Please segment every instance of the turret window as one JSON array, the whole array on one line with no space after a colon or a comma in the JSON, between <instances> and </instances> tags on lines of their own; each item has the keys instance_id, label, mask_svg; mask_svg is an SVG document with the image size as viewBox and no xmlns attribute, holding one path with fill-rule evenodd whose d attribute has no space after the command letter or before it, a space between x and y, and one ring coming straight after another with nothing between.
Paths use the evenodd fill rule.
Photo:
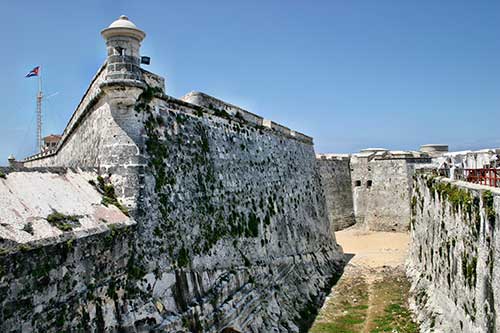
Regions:
<instances>
[{"instance_id":1,"label":"turret window","mask_svg":"<svg viewBox=\"0 0 500 333\"><path fill-rule=\"evenodd\" d=\"M115 50L116 50L116 54L121 56L125 56L125 49L121 47L116 47Z\"/></svg>"}]
</instances>

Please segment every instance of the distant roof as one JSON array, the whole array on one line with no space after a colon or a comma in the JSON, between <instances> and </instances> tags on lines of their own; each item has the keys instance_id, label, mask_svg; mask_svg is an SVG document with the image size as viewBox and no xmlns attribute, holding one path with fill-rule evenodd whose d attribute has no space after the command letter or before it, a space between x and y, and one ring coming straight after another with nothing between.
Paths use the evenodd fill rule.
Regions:
<instances>
[{"instance_id":1,"label":"distant roof","mask_svg":"<svg viewBox=\"0 0 500 333\"><path fill-rule=\"evenodd\" d=\"M412 154L414 153L410 151L406 151L396 150L395 151L391 151L388 153L395 155L407 155Z\"/></svg>"},{"instance_id":2,"label":"distant roof","mask_svg":"<svg viewBox=\"0 0 500 333\"><path fill-rule=\"evenodd\" d=\"M449 146L446 144L423 144L425 145L421 145L421 147L436 147L438 146L445 147Z\"/></svg>"},{"instance_id":3,"label":"distant roof","mask_svg":"<svg viewBox=\"0 0 500 333\"><path fill-rule=\"evenodd\" d=\"M43 138L44 141L59 141L62 137L62 135L58 135L53 134L49 135Z\"/></svg>"},{"instance_id":4,"label":"distant roof","mask_svg":"<svg viewBox=\"0 0 500 333\"><path fill-rule=\"evenodd\" d=\"M384 148L366 148L359 151L362 152L381 152L388 151L388 149Z\"/></svg>"}]
</instances>

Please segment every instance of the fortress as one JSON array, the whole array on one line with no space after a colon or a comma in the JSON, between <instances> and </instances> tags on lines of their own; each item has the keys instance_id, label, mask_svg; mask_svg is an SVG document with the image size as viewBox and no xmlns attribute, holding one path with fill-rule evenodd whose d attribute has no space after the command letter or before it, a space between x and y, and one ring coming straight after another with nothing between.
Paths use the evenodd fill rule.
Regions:
<instances>
[{"instance_id":1,"label":"fortress","mask_svg":"<svg viewBox=\"0 0 500 333\"><path fill-rule=\"evenodd\" d=\"M107 59L96 74L59 139L42 152L19 161L9 156L10 167L0 168L0 331L5 332L150 332L306 332L329 291L343 271L344 255L332 232L354 225L371 230L409 231L412 237L408 272L413 284L413 307L424 328L445 332L495 332L500 302L496 279L500 254L496 246L500 191L483 186L437 177L455 165L470 166L472 154L477 168L478 152L450 154L444 145L423 146L419 152L404 152L373 148L351 155L314 154L313 138L201 92L192 92L179 99L166 94L165 79L141 68L140 46L146 35L124 15L101 32L106 43ZM500 152L494 150L482 153L484 165Z\"/></svg>"},{"instance_id":2,"label":"fortress","mask_svg":"<svg viewBox=\"0 0 500 333\"><path fill-rule=\"evenodd\" d=\"M167 96L163 78L140 68L140 45L146 34L123 15L102 32L107 48L107 59L93 79L55 148L19 161L11 160L13 167L2 169L0 243L0 331L5 332L115 331L142 332L152 330L170 332L241 332L306 331L325 296L342 270L342 251L331 232L311 138L237 107L202 93L193 92L180 99Z\"/></svg>"}]
</instances>

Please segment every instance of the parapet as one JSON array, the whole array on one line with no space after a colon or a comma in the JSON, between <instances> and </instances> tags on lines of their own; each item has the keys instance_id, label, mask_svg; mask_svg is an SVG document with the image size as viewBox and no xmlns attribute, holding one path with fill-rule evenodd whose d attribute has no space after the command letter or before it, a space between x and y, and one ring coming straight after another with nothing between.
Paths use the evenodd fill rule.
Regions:
<instances>
[{"instance_id":1,"label":"parapet","mask_svg":"<svg viewBox=\"0 0 500 333\"><path fill-rule=\"evenodd\" d=\"M162 77L158 75L151 72L145 70L141 68L142 73L144 81L145 81L148 86L155 89L159 89L160 91L165 92L166 90L165 83L165 79Z\"/></svg>"},{"instance_id":2,"label":"parapet","mask_svg":"<svg viewBox=\"0 0 500 333\"><path fill-rule=\"evenodd\" d=\"M14 251L86 236L106 231L113 227L125 227L136 223L116 206L112 205L103 206L103 196L93 184L97 184L97 174L93 171L74 170L66 168L36 168L24 169L0 168L0 207L9 208L0 210L0 252Z\"/></svg>"},{"instance_id":3,"label":"parapet","mask_svg":"<svg viewBox=\"0 0 500 333\"><path fill-rule=\"evenodd\" d=\"M327 160L350 160L351 155L349 154L316 154L316 158L318 159Z\"/></svg>"},{"instance_id":4,"label":"parapet","mask_svg":"<svg viewBox=\"0 0 500 333\"><path fill-rule=\"evenodd\" d=\"M191 92L180 98L179 100L215 111L216 115L220 112L224 112L231 117L235 119L241 120L258 127L262 127L270 129L283 136L296 139L307 144L313 144L313 138L299 132L292 130L287 127L269 120L265 119L262 117L239 107L201 92Z\"/></svg>"}]
</instances>

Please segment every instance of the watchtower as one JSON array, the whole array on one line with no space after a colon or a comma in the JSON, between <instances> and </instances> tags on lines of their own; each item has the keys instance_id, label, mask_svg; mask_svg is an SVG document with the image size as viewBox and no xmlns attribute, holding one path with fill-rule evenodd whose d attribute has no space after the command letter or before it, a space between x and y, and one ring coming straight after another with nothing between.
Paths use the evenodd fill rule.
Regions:
<instances>
[{"instance_id":1,"label":"watchtower","mask_svg":"<svg viewBox=\"0 0 500 333\"><path fill-rule=\"evenodd\" d=\"M135 80L142 81L142 74L140 68L141 59L140 54L141 41L145 38L146 34L124 15L122 15L107 28L101 31L101 34L106 41L107 51L107 71L106 80Z\"/></svg>"}]
</instances>

